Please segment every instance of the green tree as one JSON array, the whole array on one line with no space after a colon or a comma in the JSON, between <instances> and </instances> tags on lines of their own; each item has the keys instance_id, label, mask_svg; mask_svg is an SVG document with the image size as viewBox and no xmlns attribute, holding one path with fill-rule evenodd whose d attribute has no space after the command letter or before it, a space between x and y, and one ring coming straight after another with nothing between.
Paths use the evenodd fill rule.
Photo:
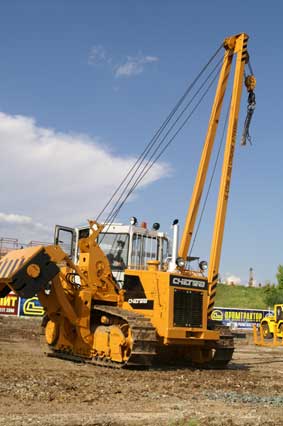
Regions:
<instances>
[{"instance_id":1,"label":"green tree","mask_svg":"<svg viewBox=\"0 0 283 426\"><path fill-rule=\"evenodd\" d=\"M264 296L264 300L267 306L272 308L275 304L283 304L283 291L277 288L270 288L272 289L267 289Z\"/></svg>"},{"instance_id":2,"label":"green tree","mask_svg":"<svg viewBox=\"0 0 283 426\"><path fill-rule=\"evenodd\" d=\"M283 291L283 265L280 264L278 267L277 273L276 276L278 284L278 289L282 289Z\"/></svg>"},{"instance_id":3,"label":"green tree","mask_svg":"<svg viewBox=\"0 0 283 426\"><path fill-rule=\"evenodd\" d=\"M270 307L271 307L276 304L283 304L283 265L279 265L278 267L276 276L277 280L277 285L270 286L266 287L264 299L265 299L265 303Z\"/></svg>"}]
</instances>

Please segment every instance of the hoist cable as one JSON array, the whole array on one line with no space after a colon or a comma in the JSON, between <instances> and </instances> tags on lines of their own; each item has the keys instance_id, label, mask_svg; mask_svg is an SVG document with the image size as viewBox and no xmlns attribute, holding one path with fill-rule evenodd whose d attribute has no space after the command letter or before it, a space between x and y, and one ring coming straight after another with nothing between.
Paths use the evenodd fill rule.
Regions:
<instances>
[{"instance_id":1,"label":"hoist cable","mask_svg":"<svg viewBox=\"0 0 283 426\"><path fill-rule=\"evenodd\" d=\"M175 121L171 126L165 135L161 140L140 172L136 180L133 185L135 190L139 182L139 177L143 174L144 170L146 175L147 169L152 160L157 153L160 149L163 143L169 134L174 128L178 122L187 110L195 98L200 92L216 70L218 71L222 59L218 62L209 75L195 93L194 95L181 112ZM124 194L121 194L114 207L113 207L106 220L106 224L107 223L112 221L112 215L115 214L116 209L119 202L122 198ZM174 138L184 126L187 122L191 115L189 115L182 126L175 134L172 139L173 140ZM135 176L132 176L129 183L131 183Z\"/></svg>"},{"instance_id":2,"label":"hoist cable","mask_svg":"<svg viewBox=\"0 0 283 426\"><path fill-rule=\"evenodd\" d=\"M230 98L229 106L227 110L224 124L221 138L219 146L214 164L211 177L209 183L208 187L204 201L198 222L194 236L189 253L189 257L191 256L198 234L199 230L203 217L206 207L211 188L214 178L216 170L217 164L219 160L220 155L223 144L225 134L227 127L229 112L231 103L231 99Z\"/></svg>"},{"instance_id":3,"label":"hoist cable","mask_svg":"<svg viewBox=\"0 0 283 426\"><path fill-rule=\"evenodd\" d=\"M222 48L222 44L212 56L193 81L187 89L184 94L177 103L153 137L142 153L140 155L121 182L113 193L108 201L98 215L96 220L98 220L112 201L116 195L122 187L136 167L138 168L140 163L141 165L148 153L154 145L156 141L178 109L194 86L199 79L214 59L218 54ZM125 191L128 186L123 190Z\"/></svg>"},{"instance_id":4,"label":"hoist cable","mask_svg":"<svg viewBox=\"0 0 283 426\"><path fill-rule=\"evenodd\" d=\"M218 75L219 74L216 74L203 94L200 99L194 107L190 113L180 126L179 128L170 139L158 154L153 161L149 165L146 170L143 170L138 177L132 186L133 187L129 190L124 199L120 204L111 217L111 220L114 221L117 215L123 206L126 201L141 181L150 170L156 162L169 146L173 141L197 109L205 97L215 81ZM110 226L112 222L108 225Z\"/></svg>"},{"instance_id":5,"label":"hoist cable","mask_svg":"<svg viewBox=\"0 0 283 426\"><path fill-rule=\"evenodd\" d=\"M253 75L254 75L252 67L250 60L249 58L247 65L252 76Z\"/></svg>"},{"instance_id":6,"label":"hoist cable","mask_svg":"<svg viewBox=\"0 0 283 426\"><path fill-rule=\"evenodd\" d=\"M129 194L125 196L124 200L121 202L121 206L114 209L114 207L111 212L112 213L108 217L106 222L110 221L110 225L116 215L120 210L125 201L137 186L144 177L149 171L167 148L171 143L173 140L182 129L192 115L195 111L198 106L215 80L217 76L217 74L212 81L208 89L204 94L193 110L189 115L184 121L183 123L171 138L169 141L161 151L156 157L152 163L151 161L153 157L157 152L159 148L157 148L148 161L143 167L142 171L139 174L134 183L129 191ZM208 80L206 80L198 91L199 92L204 85L207 81Z\"/></svg>"},{"instance_id":7,"label":"hoist cable","mask_svg":"<svg viewBox=\"0 0 283 426\"><path fill-rule=\"evenodd\" d=\"M246 64L249 69L250 75L254 76L253 70L250 59L249 58L247 63L248 64ZM244 71L244 77L246 78L247 76L246 71Z\"/></svg>"}]
</instances>

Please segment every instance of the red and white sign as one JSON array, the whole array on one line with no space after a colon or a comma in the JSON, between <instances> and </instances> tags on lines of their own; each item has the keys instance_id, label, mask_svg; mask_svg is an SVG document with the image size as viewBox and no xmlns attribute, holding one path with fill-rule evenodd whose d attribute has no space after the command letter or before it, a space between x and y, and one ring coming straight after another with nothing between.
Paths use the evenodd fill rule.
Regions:
<instances>
[{"instance_id":1,"label":"red and white sign","mask_svg":"<svg viewBox=\"0 0 283 426\"><path fill-rule=\"evenodd\" d=\"M16 295L12 293L9 293L6 297L2 298L0 298L0 315L18 315L19 297Z\"/></svg>"}]
</instances>

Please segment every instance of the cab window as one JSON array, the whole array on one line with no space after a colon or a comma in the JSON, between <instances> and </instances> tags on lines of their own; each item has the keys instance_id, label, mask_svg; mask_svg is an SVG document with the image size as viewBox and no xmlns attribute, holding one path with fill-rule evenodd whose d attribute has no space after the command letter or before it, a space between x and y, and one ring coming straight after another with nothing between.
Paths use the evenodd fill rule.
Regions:
<instances>
[{"instance_id":1,"label":"cab window","mask_svg":"<svg viewBox=\"0 0 283 426\"><path fill-rule=\"evenodd\" d=\"M158 243L156 237L152 237L136 234L134 234L133 237L132 250L130 266L134 268L140 268L142 269L147 267L147 262L150 260L156 260L158 257Z\"/></svg>"},{"instance_id":2,"label":"cab window","mask_svg":"<svg viewBox=\"0 0 283 426\"><path fill-rule=\"evenodd\" d=\"M112 271L123 271L127 266L128 260L129 238L129 234L115 233L101 233L98 237L98 243L101 248L107 257L109 261Z\"/></svg>"}]
</instances>

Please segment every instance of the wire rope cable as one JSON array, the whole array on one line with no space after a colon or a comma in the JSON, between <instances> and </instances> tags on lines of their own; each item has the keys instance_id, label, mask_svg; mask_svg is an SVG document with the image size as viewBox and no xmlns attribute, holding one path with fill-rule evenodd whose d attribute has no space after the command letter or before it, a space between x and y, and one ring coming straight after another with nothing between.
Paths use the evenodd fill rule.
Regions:
<instances>
[{"instance_id":1,"label":"wire rope cable","mask_svg":"<svg viewBox=\"0 0 283 426\"><path fill-rule=\"evenodd\" d=\"M97 216L96 220L100 220L99 219L113 200L125 183L125 187L121 193L124 194L133 178L136 174L149 153L156 143L161 135L180 107L188 95L209 66L213 61L216 57L222 48L222 44L212 56L189 86L182 97L181 97L163 123L156 132L153 137L128 172L121 182L115 190L103 208ZM128 178L130 179L130 182L126 183ZM133 176L130 178L131 174Z\"/></svg>"},{"instance_id":2,"label":"wire rope cable","mask_svg":"<svg viewBox=\"0 0 283 426\"><path fill-rule=\"evenodd\" d=\"M200 99L173 135L165 145L161 147L163 140L160 143L146 164L142 169L132 186L124 197L119 206L112 210L111 216L108 216L106 223L109 223L109 228L117 215L129 197L152 167L173 141L189 120L197 109L209 91L216 79L220 68L218 63L218 68L214 67L213 71L217 70L217 72L202 95ZM197 91L197 95L203 87L204 87L208 80L208 77L203 83L201 87ZM187 108L185 106L183 112L185 112ZM209 77L213 76L211 72ZM158 150L159 148L162 148L158 151Z\"/></svg>"},{"instance_id":3,"label":"wire rope cable","mask_svg":"<svg viewBox=\"0 0 283 426\"><path fill-rule=\"evenodd\" d=\"M154 156L159 154L158 152L161 148L166 139L192 103L196 97L201 91L205 85L214 73L219 70L221 60L219 61L208 76L203 83L197 90L191 99L186 105L177 118L173 123L169 129L158 144L154 151L152 152L151 156L147 159L146 164L143 165L142 169L139 173L134 183L134 187L135 189L140 181L139 177L140 178L143 174L143 173L148 167L151 163L153 161L152 167L156 162L156 158L154 161ZM187 122L192 115L193 114L189 114L189 115L177 131L170 140L170 144ZM117 201L116 206L113 207L106 220L107 223L110 220L113 213L116 209L117 205L121 200L124 194L121 194ZM130 178L129 184L131 183L135 177L135 175ZM215 80L217 76L212 80L212 84ZM148 172L146 171L145 175ZM164 152L162 149L162 153ZM161 156L159 155L158 158Z\"/></svg>"}]
</instances>

